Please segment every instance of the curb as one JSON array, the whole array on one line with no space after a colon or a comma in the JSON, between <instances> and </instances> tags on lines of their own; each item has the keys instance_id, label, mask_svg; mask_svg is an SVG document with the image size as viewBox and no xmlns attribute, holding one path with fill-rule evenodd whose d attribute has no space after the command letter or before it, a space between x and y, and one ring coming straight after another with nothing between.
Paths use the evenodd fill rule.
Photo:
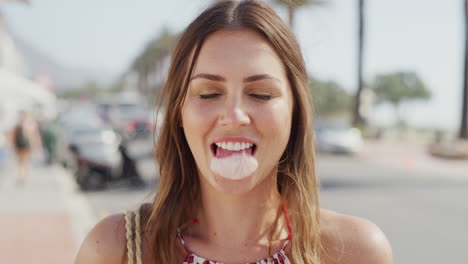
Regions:
<instances>
[{"instance_id":1,"label":"curb","mask_svg":"<svg viewBox=\"0 0 468 264\"><path fill-rule=\"evenodd\" d=\"M89 231L90 231L97 222L98 218L93 212L92 208L86 197L81 192L69 172L60 167L55 167L54 170L56 170L55 177L60 187L61 193L67 212L70 216L71 221L76 244L78 249Z\"/></svg>"}]
</instances>

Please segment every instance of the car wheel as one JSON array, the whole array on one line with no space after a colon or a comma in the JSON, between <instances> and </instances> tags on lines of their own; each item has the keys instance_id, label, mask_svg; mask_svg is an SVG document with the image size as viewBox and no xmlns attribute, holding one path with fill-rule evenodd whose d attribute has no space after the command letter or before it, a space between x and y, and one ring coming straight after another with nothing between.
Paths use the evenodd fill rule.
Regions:
<instances>
[{"instance_id":1,"label":"car wheel","mask_svg":"<svg viewBox=\"0 0 468 264\"><path fill-rule=\"evenodd\" d=\"M82 190L86 190L87 188L87 182L88 176L90 172L88 167L80 166L75 170L74 174L76 181L79 186Z\"/></svg>"},{"instance_id":2,"label":"car wheel","mask_svg":"<svg viewBox=\"0 0 468 264\"><path fill-rule=\"evenodd\" d=\"M76 180L81 190L85 191L92 190L97 190L104 189L106 186L106 181L105 176L101 173L92 169L86 167L80 166L76 172L75 174L76 178Z\"/></svg>"},{"instance_id":3,"label":"car wheel","mask_svg":"<svg viewBox=\"0 0 468 264\"><path fill-rule=\"evenodd\" d=\"M104 189L106 186L106 182L105 175L97 171L91 170L88 176L87 183L87 189L90 190L97 190Z\"/></svg>"},{"instance_id":4,"label":"car wheel","mask_svg":"<svg viewBox=\"0 0 468 264\"><path fill-rule=\"evenodd\" d=\"M138 177L132 177L130 180L130 185L135 188L142 188L146 186L145 182L140 178Z\"/></svg>"}]
</instances>

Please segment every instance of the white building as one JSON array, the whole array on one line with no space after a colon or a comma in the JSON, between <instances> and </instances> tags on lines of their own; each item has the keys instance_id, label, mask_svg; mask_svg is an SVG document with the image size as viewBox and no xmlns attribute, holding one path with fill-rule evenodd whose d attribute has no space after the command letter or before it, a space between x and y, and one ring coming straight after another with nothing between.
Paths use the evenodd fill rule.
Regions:
<instances>
[{"instance_id":1,"label":"white building","mask_svg":"<svg viewBox=\"0 0 468 264\"><path fill-rule=\"evenodd\" d=\"M16 47L13 40L8 32L4 18L0 15L0 132L11 127L15 122L19 110L24 110L29 111L36 115L36 118L54 118L56 114L56 98L55 94L36 83L26 78L26 66L23 58Z\"/></svg>"}]
</instances>

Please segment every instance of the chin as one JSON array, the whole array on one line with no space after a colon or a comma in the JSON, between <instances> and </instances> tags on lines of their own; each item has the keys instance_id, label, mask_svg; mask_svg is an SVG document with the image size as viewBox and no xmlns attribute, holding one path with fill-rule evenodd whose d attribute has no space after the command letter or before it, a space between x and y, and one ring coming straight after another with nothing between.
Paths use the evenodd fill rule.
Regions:
<instances>
[{"instance_id":1,"label":"chin","mask_svg":"<svg viewBox=\"0 0 468 264\"><path fill-rule=\"evenodd\" d=\"M255 173L242 179L236 180L231 179L223 177L217 174L212 174L212 178L210 182L213 188L220 192L230 194L241 194L249 192L255 188L257 181L256 173Z\"/></svg>"}]
</instances>

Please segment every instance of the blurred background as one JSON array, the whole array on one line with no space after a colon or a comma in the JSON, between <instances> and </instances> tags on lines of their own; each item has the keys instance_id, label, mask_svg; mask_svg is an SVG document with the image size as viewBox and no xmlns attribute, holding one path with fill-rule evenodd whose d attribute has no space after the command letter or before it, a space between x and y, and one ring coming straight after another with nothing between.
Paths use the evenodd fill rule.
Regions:
<instances>
[{"instance_id":1,"label":"blurred background","mask_svg":"<svg viewBox=\"0 0 468 264\"><path fill-rule=\"evenodd\" d=\"M150 201L158 184L157 166L152 159L159 128L157 120L164 114L164 109L158 113L155 108L174 45L180 33L199 13L214 1L207 0L149 1L118 1L0 0L0 255L10 263L71 263L83 238L94 224L107 215L135 208L142 202ZM321 202L323 207L374 221L386 234L394 250L395 263L465 263L468 256L468 131L467 35L468 27L467 0L268 0L270 4L294 30L302 48L310 78L310 89L314 105L317 158L317 171L321 184ZM23 163L19 150L23 144L30 150Z\"/></svg>"}]
</instances>

